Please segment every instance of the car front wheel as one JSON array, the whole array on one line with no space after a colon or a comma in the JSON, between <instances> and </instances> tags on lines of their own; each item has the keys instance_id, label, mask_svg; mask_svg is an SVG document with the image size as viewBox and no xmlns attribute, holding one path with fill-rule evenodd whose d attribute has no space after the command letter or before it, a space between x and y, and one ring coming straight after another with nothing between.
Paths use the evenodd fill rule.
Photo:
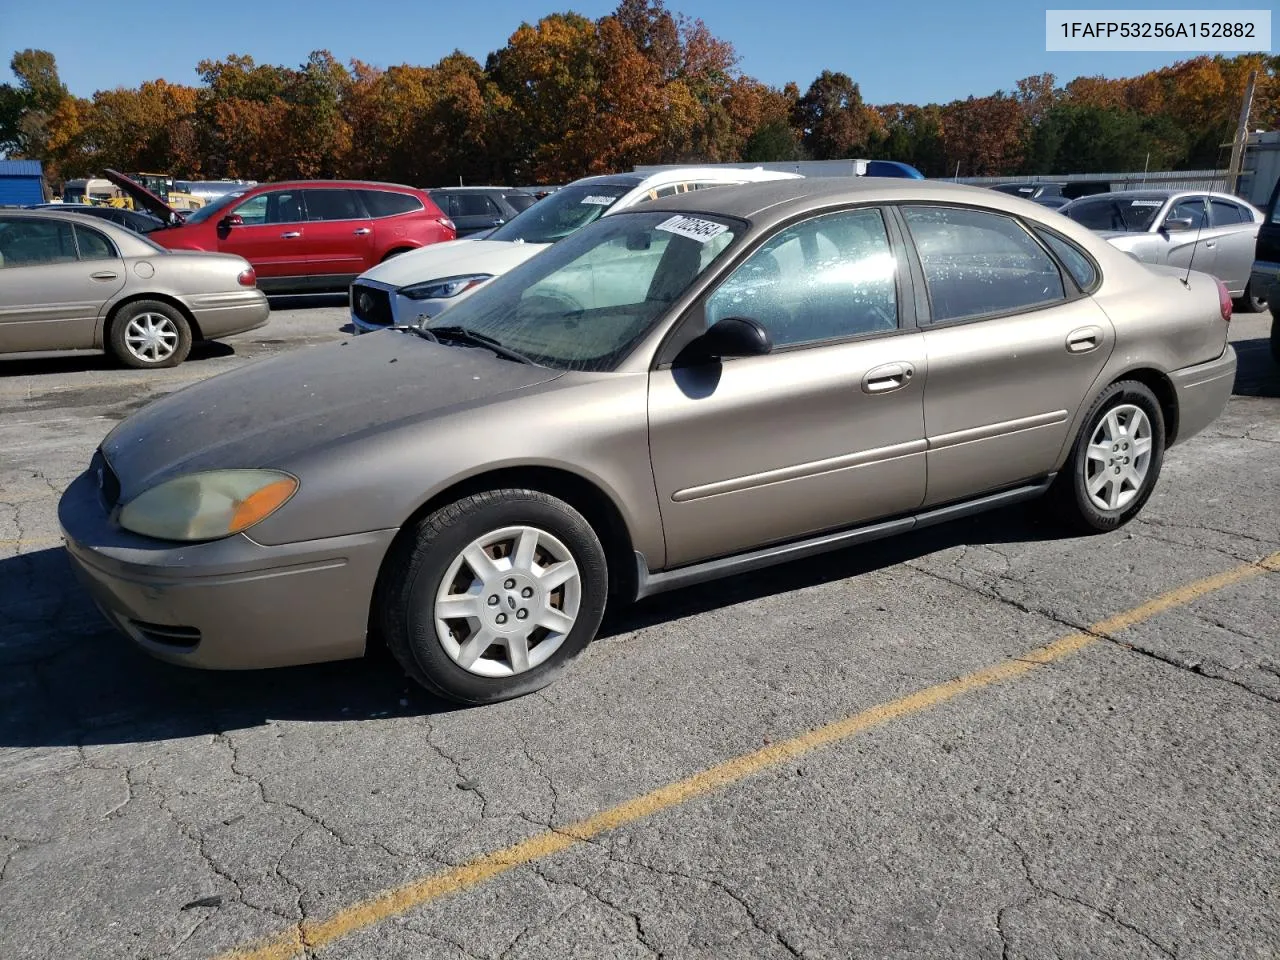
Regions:
<instances>
[{"instance_id":1,"label":"car front wheel","mask_svg":"<svg viewBox=\"0 0 1280 960\"><path fill-rule=\"evenodd\" d=\"M604 549L591 526L570 504L535 490L509 489L478 493L442 507L405 530L389 557L378 601L384 637L392 654L411 677L433 693L464 704L491 703L532 692L551 683L594 637L603 615L609 587Z\"/></svg>"},{"instance_id":2,"label":"car front wheel","mask_svg":"<svg viewBox=\"0 0 1280 960\"><path fill-rule=\"evenodd\" d=\"M1060 517L1075 529L1087 532L1104 532L1118 528L1134 517L1142 508L1154 489L1162 465L1165 443L1165 423L1159 401L1147 386L1137 381L1120 381L1107 388L1094 403L1050 495Z\"/></svg>"}]
</instances>

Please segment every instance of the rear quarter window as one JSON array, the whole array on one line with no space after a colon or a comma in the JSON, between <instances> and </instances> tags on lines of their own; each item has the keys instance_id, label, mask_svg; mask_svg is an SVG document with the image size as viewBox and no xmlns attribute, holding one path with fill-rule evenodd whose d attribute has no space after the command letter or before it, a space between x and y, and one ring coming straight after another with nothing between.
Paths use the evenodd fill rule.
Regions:
<instances>
[{"instance_id":1,"label":"rear quarter window","mask_svg":"<svg viewBox=\"0 0 1280 960\"><path fill-rule=\"evenodd\" d=\"M1098 271L1089 257L1073 243L1058 235L1042 228L1037 227L1036 232L1042 241L1049 247L1062 263L1080 290L1087 293L1092 291L1098 283L1099 277Z\"/></svg>"},{"instance_id":2,"label":"rear quarter window","mask_svg":"<svg viewBox=\"0 0 1280 960\"><path fill-rule=\"evenodd\" d=\"M366 208L372 218L378 218L398 215L423 210L424 206L418 198L410 194L379 190L366 189L360 191Z\"/></svg>"}]
</instances>

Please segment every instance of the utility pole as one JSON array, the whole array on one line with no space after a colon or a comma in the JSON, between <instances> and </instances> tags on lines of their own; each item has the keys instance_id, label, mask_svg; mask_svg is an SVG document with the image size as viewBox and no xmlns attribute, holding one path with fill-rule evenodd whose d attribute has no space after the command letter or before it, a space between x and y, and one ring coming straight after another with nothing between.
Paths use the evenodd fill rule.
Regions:
<instances>
[{"instance_id":1,"label":"utility pole","mask_svg":"<svg viewBox=\"0 0 1280 960\"><path fill-rule=\"evenodd\" d=\"M1236 193L1248 137L1248 124L1258 71L1254 70L1249 73L1235 136L1232 143L1232 150L1227 175L1227 188L1230 193Z\"/></svg>"}]
</instances>

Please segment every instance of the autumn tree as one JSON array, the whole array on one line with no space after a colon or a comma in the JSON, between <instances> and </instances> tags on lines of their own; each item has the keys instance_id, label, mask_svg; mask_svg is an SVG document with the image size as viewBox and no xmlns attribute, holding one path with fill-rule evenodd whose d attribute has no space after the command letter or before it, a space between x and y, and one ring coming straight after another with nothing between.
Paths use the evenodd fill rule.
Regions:
<instances>
[{"instance_id":1,"label":"autumn tree","mask_svg":"<svg viewBox=\"0 0 1280 960\"><path fill-rule=\"evenodd\" d=\"M1018 170L1025 147L1025 118L1018 100L1001 92L990 96L953 101L942 109L942 134L948 167L953 169L958 165L963 176L988 176Z\"/></svg>"},{"instance_id":2,"label":"autumn tree","mask_svg":"<svg viewBox=\"0 0 1280 960\"><path fill-rule=\"evenodd\" d=\"M819 160L847 158L865 151L872 128L871 111L864 105L858 85L847 74L824 70L813 82L797 103L794 115L794 123L800 132L804 146L810 155Z\"/></svg>"},{"instance_id":3,"label":"autumn tree","mask_svg":"<svg viewBox=\"0 0 1280 960\"><path fill-rule=\"evenodd\" d=\"M50 139L57 134L50 127L51 122L64 102L71 97L59 77L54 56L45 50L27 49L14 54L9 63L18 84L0 84L0 151L7 154L48 160Z\"/></svg>"}]
</instances>

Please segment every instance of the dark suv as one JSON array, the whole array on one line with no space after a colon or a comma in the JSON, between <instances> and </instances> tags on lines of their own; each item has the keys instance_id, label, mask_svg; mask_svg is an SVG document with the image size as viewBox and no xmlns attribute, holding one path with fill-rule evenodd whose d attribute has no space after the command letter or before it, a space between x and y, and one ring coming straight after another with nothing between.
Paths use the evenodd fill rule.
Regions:
<instances>
[{"instance_id":1,"label":"dark suv","mask_svg":"<svg viewBox=\"0 0 1280 960\"><path fill-rule=\"evenodd\" d=\"M1272 356L1276 363L1280 363L1280 180L1274 186L1266 210L1266 216L1258 231L1249 288L1256 293L1266 296L1272 316L1270 340Z\"/></svg>"},{"instance_id":2,"label":"dark suv","mask_svg":"<svg viewBox=\"0 0 1280 960\"><path fill-rule=\"evenodd\" d=\"M457 235L461 237L500 226L533 204L538 199L530 193L510 187L452 187L429 190L430 196L441 209L456 224Z\"/></svg>"}]
</instances>

